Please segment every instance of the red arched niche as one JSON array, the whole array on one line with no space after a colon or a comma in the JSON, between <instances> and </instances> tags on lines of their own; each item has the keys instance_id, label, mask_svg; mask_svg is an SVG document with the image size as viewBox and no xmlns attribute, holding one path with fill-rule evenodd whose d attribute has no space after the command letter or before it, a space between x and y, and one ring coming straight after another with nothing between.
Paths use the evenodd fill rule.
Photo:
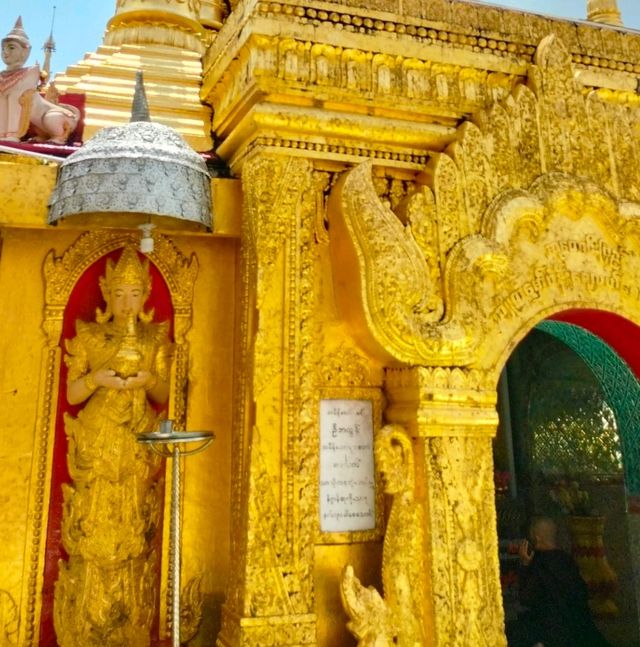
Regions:
<instances>
[{"instance_id":1,"label":"red arched niche","mask_svg":"<svg viewBox=\"0 0 640 647\"><path fill-rule=\"evenodd\" d=\"M53 621L54 586L58 575L58 561L68 557L61 543L62 495L62 484L70 482L66 461L67 447L67 439L64 430L64 413L76 416L83 404L72 406L67 403L66 396L67 367L64 362L65 346L67 340L75 336L76 320L95 321L96 308L104 309L105 305L99 286L99 280L105 273L108 258L117 263L121 250L117 249L100 258L85 271L77 282L69 298L64 314L62 334L60 342L63 360L61 364L56 418L51 485L46 543L39 647L57 647ZM154 307L154 321L159 322L170 321L169 335L173 341L173 308L169 289L158 269L150 261L149 268L152 280L151 294L145 306L146 311Z\"/></svg>"},{"instance_id":2,"label":"red arched niche","mask_svg":"<svg viewBox=\"0 0 640 647\"><path fill-rule=\"evenodd\" d=\"M640 327L629 320L619 315L604 311L592 309L578 309L564 311L553 315L550 319L580 326L598 336L612 348L628 365L636 377L640 380Z\"/></svg>"}]
</instances>

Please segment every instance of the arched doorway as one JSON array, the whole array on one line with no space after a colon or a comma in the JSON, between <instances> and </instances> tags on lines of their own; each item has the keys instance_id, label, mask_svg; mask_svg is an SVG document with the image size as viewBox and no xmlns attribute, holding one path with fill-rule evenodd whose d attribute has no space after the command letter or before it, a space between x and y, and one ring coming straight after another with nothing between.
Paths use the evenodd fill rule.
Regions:
<instances>
[{"instance_id":1,"label":"arched doorway","mask_svg":"<svg viewBox=\"0 0 640 647\"><path fill-rule=\"evenodd\" d=\"M637 366L634 342L638 337L637 327L618 316L603 312L586 310L566 312L538 324L515 349L500 380L500 429L494 447L496 474L498 525L501 553L501 575L507 621L517 613L517 558L514 539L523 535L529 517L541 514L554 517L559 524L562 547L584 554L582 565L594 573L587 575L594 593L593 605L600 615L598 622L614 646L633 644L638 640L638 583L637 570L638 516L635 512L640 475L638 468L638 428L640 385L631 367L602 338L612 339L620 353ZM596 559L594 546L579 547L580 540L570 534L574 516L587 516L590 524L604 517L604 545L608 561L617 575L617 583L606 570L604 561Z\"/></svg>"}]
</instances>

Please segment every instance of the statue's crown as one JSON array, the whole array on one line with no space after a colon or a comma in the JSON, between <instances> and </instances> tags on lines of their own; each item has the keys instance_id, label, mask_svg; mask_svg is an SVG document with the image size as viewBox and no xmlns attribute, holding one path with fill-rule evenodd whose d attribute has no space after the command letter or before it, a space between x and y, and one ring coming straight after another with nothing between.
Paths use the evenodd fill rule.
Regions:
<instances>
[{"instance_id":1,"label":"statue's crown","mask_svg":"<svg viewBox=\"0 0 640 647\"><path fill-rule=\"evenodd\" d=\"M150 293L151 283L151 278L149 272L149 265L148 261L141 263L135 248L128 244L123 250L118 261L115 265L110 258L107 262L105 275L100 282L103 293L108 293L114 285L127 285L142 286L146 293Z\"/></svg>"},{"instance_id":2,"label":"statue's crown","mask_svg":"<svg viewBox=\"0 0 640 647\"><path fill-rule=\"evenodd\" d=\"M1 42L3 43L6 41L16 41L22 44L25 48L30 49L31 45L28 37L24 29L21 16L19 16L16 21L14 28L3 38Z\"/></svg>"}]
</instances>

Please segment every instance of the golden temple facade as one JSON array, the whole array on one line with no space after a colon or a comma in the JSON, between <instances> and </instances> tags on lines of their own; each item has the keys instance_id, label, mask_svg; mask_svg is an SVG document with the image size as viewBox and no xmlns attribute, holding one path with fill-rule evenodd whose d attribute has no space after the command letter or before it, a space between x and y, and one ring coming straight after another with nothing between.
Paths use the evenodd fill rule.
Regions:
<instances>
[{"instance_id":1,"label":"golden temple facade","mask_svg":"<svg viewBox=\"0 0 640 647\"><path fill-rule=\"evenodd\" d=\"M211 429L217 436L210 450L182 462L182 615L190 645L227 647L344 646L507 647L497 531L493 444L500 422L497 406L500 374L519 343L542 321L567 312L601 312L640 326L640 34L623 28L615 2L588 2L589 20L574 22L461 0L231 0L118 0L101 46L54 79L59 94L83 94L84 141L129 120L136 70L143 70L151 120L176 130L191 148L208 159L211 172L210 228L158 219L150 260L166 285L174 350L167 414L180 430ZM62 160L31 146L0 146L0 288L5 304L0 333L2 359L0 491L3 497L0 525L0 646L55 647L54 592L60 551L61 465L64 461L67 318L82 298L77 287L98 260L139 240L140 213L64 217L54 226L46 219ZM151 645L170 645L172 621L169 531L171 477L167 469L158 555L158 582ZM636 596L640 593L640 492L626 484ZM408 471L396 490L372 468L375 464L395 455ZM342 439L347 474L337 477L328 466L337 446L327 439ZM365 411L362 444L339 420ZM365 508L357 480L368 481ZM391 426L387 450L376 443ZM611 339L629 331L610 325ZM632 451L623 460L640 468Z\"/></svg>"}]
</instances>

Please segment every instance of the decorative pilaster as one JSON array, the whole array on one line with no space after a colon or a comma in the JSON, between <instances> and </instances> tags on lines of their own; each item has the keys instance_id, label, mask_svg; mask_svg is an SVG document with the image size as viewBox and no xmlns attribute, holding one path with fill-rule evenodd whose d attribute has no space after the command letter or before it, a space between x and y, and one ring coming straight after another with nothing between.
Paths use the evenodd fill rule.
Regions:
<instances>
[{"instance_id":1,"label":"decorative pilaster","mask_svg":"<svg viewBox=\"0 0 640 647\"><path fill-rule=\"evenodd\" d=\"M389 405L386 414L389 421L403 424L412 434L417 451L423 459L417 461L417 483L424 494L426 515L425 534L427 541L427 570L430 574L432 596L424 615L432 618L433 626L427 632L433 635L433 647L501 647L506 645L499 571L493 479L492 438L497 427L496 392L482 372L457 368L417 368L389 370L387 374L387 390Z\"/></svg>"},{"instance_id":2,"label":"decorative pilaster","mask_svg":"<svg viewBox=\"0 0 640 647\"><path fill-rule=\"evenodd\" d=\"M238 343L232 455L232 571L218 644L225 647L294 646L316 644L316 622L313 588L313 559L315 522L317 511L315 480L317 459L314 439L316 402L313 378L318 339L311 316L316 296L312 288L317 264L314 232L316 207L311 164L304 159L262 154L247 160L242 169L244 211L241 257L242 288Z\"/></svg>"}]
</instances>

